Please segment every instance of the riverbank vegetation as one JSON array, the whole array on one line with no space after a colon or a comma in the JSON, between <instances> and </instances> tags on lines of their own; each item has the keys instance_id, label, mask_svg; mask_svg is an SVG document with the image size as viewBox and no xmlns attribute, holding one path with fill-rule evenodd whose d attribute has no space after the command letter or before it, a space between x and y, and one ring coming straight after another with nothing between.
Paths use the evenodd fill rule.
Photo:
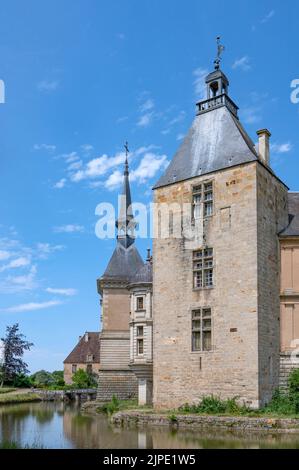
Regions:
<instances>
[{"instance_id":1,"label":"riverbank vegetation","mask_svg":"<svg viewBox=\"0 0 299 470\"><path fill-rule=\"evenodd\" d=\"M15 389L17 388L7 387L3 387L1 388L0 389L0 395L3 394L9 393L17 390Z\"/></svg>"},{"instance_id":2,"label":"riverbank vegetation","mask_svg":"<svg viewBox=\"0 0 299 470\"><path fill-rule=\"evenodd\" d=\"M139 409L143 408L139 406L136 399L126 400L119 400L114 394L111 400L111 401L102 405L97 407L96 410L97 413L105 413L109 415L111 415L116 412L121 411L135 409Z\"/></svg>"},{"instance_id":3,"label":"riverbank vegetation","mask_svg":"<svg viewBox=\"0 0 299 470\"><path fill-rule=\"evenodd\" d=\"M250 408L244 404L240 403L237 397L224 400L217 396L212 395L203 397L197 404L185 404L177 409L173 410L164 410L163 414L168 414L170 421L175 422L177 415L188 414L196 414L222 416L234 416L274 418L294 418L299 419L299 369L295 369L290 375L288 383L288 387L286 391L281 391L277 390L274 394L272 400L267 405L260 409L256 410ZM153 412L153 409L148 406L139 407L136 400L118 400L114 395L111 401L101 406L97 407L96 411L99 413L103 412L111 415L119 411L142 410L145 412Z\"/></svg>"},{"instance_id":4,"label":"riverbank vegetation","mask_svg":"<svg viewBox=\"0 0 299 470\"><path fill-rule=\"evenodd\" d=\"M21 403L25 403L32 402L41 401L41 397L36 393L32 392L26 392L24 393L11 393L1 394L0 397L0 405L10 404Z\"/></svg>"}]
</instances>

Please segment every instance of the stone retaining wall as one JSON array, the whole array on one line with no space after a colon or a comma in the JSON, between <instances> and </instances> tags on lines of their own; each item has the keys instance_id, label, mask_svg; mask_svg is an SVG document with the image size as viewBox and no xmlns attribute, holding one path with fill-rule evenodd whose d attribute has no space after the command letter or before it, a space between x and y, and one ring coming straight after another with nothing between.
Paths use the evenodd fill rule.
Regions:
<instances>
[{"instance_id":1,"label":"stone retaining wall","mask_svg":"<svg viewBox=\"0 0 299 470\"><path fill-rule=\"evenodd\" d=\"M240 417L202 416L204 415L173 415L172 420L168 415L164 414L151 413L135 411L128 411L115 413L112 417L112 423L120 426L127 425L134 425L139 427L150 426L175 426L181 428L187 427L190 428L197 428L212 427L220 429L231 429L247 431L264 431L287 432L299 432L299 419L258 418Z\"/></svg>"}]
</instances>

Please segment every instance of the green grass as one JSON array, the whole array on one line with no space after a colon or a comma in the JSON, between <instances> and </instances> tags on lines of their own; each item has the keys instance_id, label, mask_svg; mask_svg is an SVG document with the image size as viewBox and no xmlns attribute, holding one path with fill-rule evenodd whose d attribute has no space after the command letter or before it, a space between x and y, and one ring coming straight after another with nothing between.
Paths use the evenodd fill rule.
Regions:
<instances>
[{"instance_id":1,"label":"green grass","mask_svg":"<svg viewBox=\"0 0 299 470\"><path fill-rule=\"evenodd\" d=\"M25 403L30 402L41 401L41 399L39 395L34 393L29 392L27 393L19 394L15 394L9 395L11 394L6 394L0 395L0 405L4 404Z\"/></svg>"},{"instance_id":2,"label":"green grass","mask_svg":"<svg viewBox=\"0 0 299 470\"><path fill-rule=\"evenodd\" d=\"M122 411L127 410L134 409L138 408L139 409L137 400L134 399L130 400L120 400L115 396L113 396L111 401L99 407L95 410L99 413L105 413L110 415L118 411Z\"/></svg>"},{"instance_id":3,"label":"green grass","mask_svg":"<svg viewBox=\"0 0 299 470\"><path fill-rule=\"evenodd\" d=\"M9 393L15 391L16 389L17 388L7 387L3 387L1 388L0 386L0 395L3 394Z\"/></svg>"},{"instance_id":4,"label":"green grass","mask_svg":"<svg viewBox=\"0 0 299 470\"><path fill-rule=\"evenodd\" d=\"M27 444L24 446L23 447L16 442L14 441L11 442L7 441L3 441L5 442L0 442L0 449L44 449L44 446L41 445L37 443L33 443L32 445Z\"/></svg>"}]
</instances>

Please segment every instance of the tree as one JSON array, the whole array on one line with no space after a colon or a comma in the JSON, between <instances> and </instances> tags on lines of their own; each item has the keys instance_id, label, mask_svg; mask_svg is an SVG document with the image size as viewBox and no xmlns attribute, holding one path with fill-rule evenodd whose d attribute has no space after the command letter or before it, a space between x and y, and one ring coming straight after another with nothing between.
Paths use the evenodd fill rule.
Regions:
<instances>
[{"instance_id":1,"label":"tree","mask_svg":"<svg viewBox=\"0 0 299 470\"><path fill-rule=\"evenodd\" d=\"M53 377L51 373L47 371L43 370L40 370L32 375L30 378L34 386L39 387L54 385L55 382Z\"/></svg>"},{"instance_id":2,"label":"tree","mask_svg":"<svg viewBox=\"0 0 299 470\"><path fill-rule=\"evenodd\" d=\"M53 371L52 374L52 376L54 380L56 386L63 386L65 385L64 376L64 372L62 371Z\"/></svg>"},{"instance_id":3,"label":"tree","mask_svg":"<svg viewBox=\"0 0 299 470\"><path fill-rule=\"evenodd\" d=\"M78 388L86 388L93 387L96 385L96 381L93 375L88 373L82 369L80 369L75 373L73 374L72 379L73 384Z\"/></svg>"},{"instance_id":4,"label":"tree","mask_svg":"<svg viewBox=\"0 0 299 470\"><path fill-rule=\"evenodd\" d=\"M3 350L3 354L2 363L0 367L1 369L0 385L2 388L4 383L11 383L18 374L25 374L29 372L27 368L28 366L23 360L22 358L26 350L30 350L33 345L33 343L26 341L25 336L19 332L19 324L17 323L12 326L6 326L6 336L3 338L1 338Z\"/></svg>"}]
</instances>

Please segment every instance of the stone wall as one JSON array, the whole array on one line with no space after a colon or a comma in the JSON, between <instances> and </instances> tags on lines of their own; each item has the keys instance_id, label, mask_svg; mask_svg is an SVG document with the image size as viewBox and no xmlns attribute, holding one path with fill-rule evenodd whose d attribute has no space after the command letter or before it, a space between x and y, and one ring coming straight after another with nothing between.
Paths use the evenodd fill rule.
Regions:
<instances>
[{"instance_id":1,"label":"stone wall","mask_svg":"<svg viewBox=\"0 0 299 470\"><path fill-rule=\"evenodd\" d=\"M278 233L288 225L288 196L286 187L261 165L257 165L257 255L258 277L258 326L259 340L258 344L259 362L259 391L261 406L270 400L273 392L279 385L280 338L280 300L279 296L280 290L280 247Z\"/></svg>"},{"instance_id":2,"label":"stone wall","mask_svg":"<svg viewBox=\"0 0 299 470\"><path fill-rule=\"evenodd\" d=\"M98 402L107 402L111 400L114 395L119 399L126 400L126 399L137 398L138 388L138 382L136 376L130 371L115 371L117 370L110 371L100 371L99 376L98 382L97 399Z\"/></svg>"},{"instance_id":3,"label":"stone wall","mask_svg":"<svg viewBox=\"0 0 299 470\"><path fill-rule=\"evenodd\" d=\"M140 427L153 426L166 426L174 428L185 428L204 429L209 428L248 431L294 432L299 432L299 423L298 419L259 418L243 417L231 417L196 415L173 415L172 419L165 414L152 413L135 411L125 411L116 413L112 417L112 422L117 425L132 425Z\"/></svg>"},{"instance_id":4,"label":"stone wall","mask_svg":"<svg viewBox=\"0 0 299 470\"><path fill-rule=\"evenodd\" d=\"M278 239L276 233L288 209L281 206L285 189L273 176L258 163L255 162L213 173L210 177L206 175L155 190L155 203L178 203L178 212L183 203L192 203L192 186L205 181L214 181L214 211L212 216L205 220L203 227L203 237L207 246L214 249L214 288L193 289L192 250L202 248L202 242L192 246L186 239L156 238L153 245L154 269L153 289L154 293L154 407L159 408L173 408L185 403L197 402L204 395L215 394L225 398L237 396L249 406L257 407L269 397L274 386L278 383L279 325L278 321L279 313L279 266ZM210 307L212 311L212 351L192 352L191 341L191 310L199 307ZM271 379L267 375L263 378L260 371L265 369L266 362L272 371ZM275 192L275 207L266 201L271 191ZM267 289L272 291L277 289L272 302ZM274 218L267 226L268 217ZM261 189L261 184L266 184L267 188ZM270 333L268 345L266 335ZM261 343L259 348L259 334Z\"/></svg>"},{"instance_id":5,"label":"stone wall","mask_svg":"<svg viewBox=\"0 0 299 470\"><path fill-rule=\"evenodd\" d=\"M77 365L77 370L82 369L85 371L87 370L87 364L85 363L64 363L64 380L66 384L71 384L72 382L72 375L73 377L72 366L73 364ZM100 363L92 363L92 372L96 374L98 374L100 367Z\"/></svg>"}]
</instances>

